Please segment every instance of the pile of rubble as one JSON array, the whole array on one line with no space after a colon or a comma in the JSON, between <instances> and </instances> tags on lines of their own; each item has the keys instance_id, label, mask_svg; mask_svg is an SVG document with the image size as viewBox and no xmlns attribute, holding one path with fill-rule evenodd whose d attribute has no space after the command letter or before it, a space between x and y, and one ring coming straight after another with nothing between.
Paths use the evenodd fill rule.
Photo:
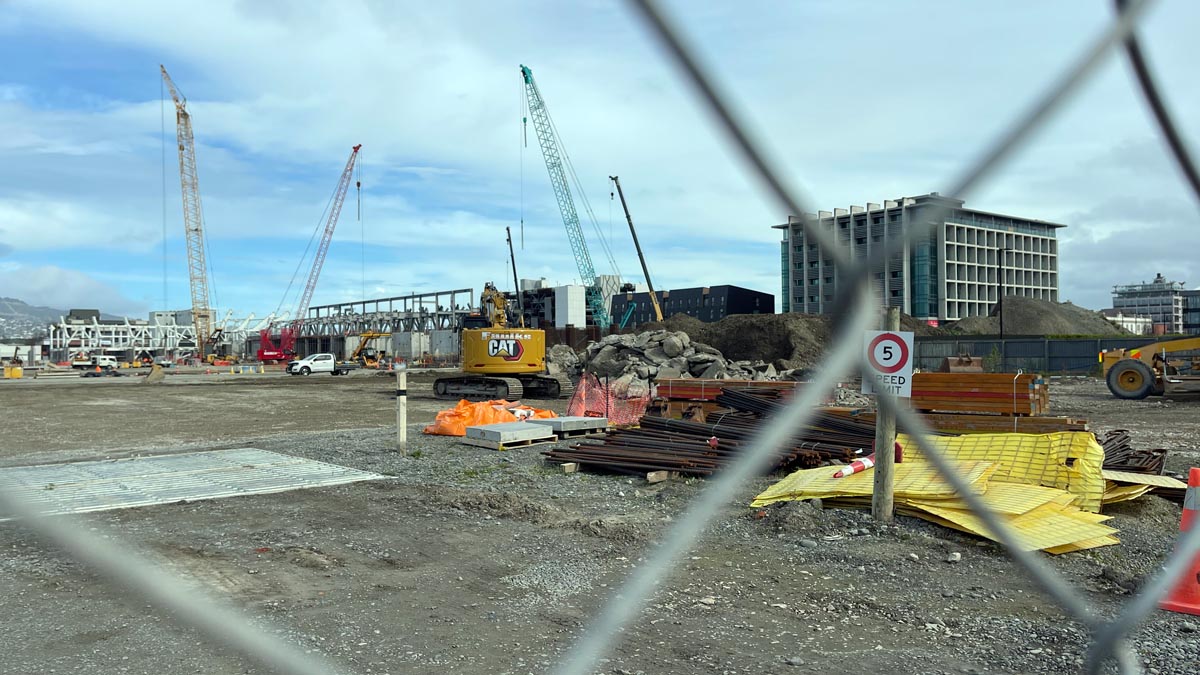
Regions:
<instances>
[{"instance_id":1,"label":"pile of rubble","mask_svg":"<svg viewBox=\"0 0 1200 675\"><path fill-rule=\"evenodd\" d=\"M581 356L566 346L558 345L550 350L548 357L552 369L574 377L586 372L613 383L617 389L629 389L631 394L648 390L650 383L656 380L675 378L736 379L759 381L790 379L803 373L796 370L778 371L774 365L760 361L733 361L725 358L720 351L708 345L692 341L686 332L679 331L657 330L634 335L630 334L611 335L589 345Z\"/></svg>"}]
</instances>

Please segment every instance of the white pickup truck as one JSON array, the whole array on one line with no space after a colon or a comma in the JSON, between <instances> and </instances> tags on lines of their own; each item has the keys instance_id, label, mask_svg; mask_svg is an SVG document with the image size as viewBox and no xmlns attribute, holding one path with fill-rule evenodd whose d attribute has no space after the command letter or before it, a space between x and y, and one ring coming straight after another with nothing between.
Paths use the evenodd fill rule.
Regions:
<instances>
[{"instance_id":1,"label":"white pickup truck","mask_svg":"<svg viewBox=\"0 0 1200 675\"><path fill-rule=\"evenodd\" d=\"M329 372L333 375L342 375L357 367L353 364L337 362L333 354L329 353L316 353L300 359L291 361L287 364L286 372L292 375L301 375L305 376L315 373Z\"/></svg>"}]
</instances>

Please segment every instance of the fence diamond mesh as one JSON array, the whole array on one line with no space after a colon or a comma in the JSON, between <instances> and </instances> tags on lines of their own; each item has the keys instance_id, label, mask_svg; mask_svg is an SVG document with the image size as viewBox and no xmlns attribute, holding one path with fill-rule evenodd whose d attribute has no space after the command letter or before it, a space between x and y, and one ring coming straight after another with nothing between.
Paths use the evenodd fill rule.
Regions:
<instances>
[{"instance_id":1,"label":"fence diamond mesh","mask_svg":"<svg viewBox=\"0 0 1200 675\"><path fill-rule=\"evenodd\" d=\"M815 381L785 409L771 418L739 461L717 475L668 532L661 543L611 597L587 628L556 671L565 675L589 673L673 567L671 563L692 547L720 508L736 497L745 481L762 470L768 457L783 443L794 427L804 424L819 402L819 394L857 369L861 335L878 321L880 300L870 292L869 271L910 242L929 235L946 214L936 205L927 218L857 261L814 221L802 221L806 238L817 243L848 279L840 296L835 337ZM336 673L335 667L308 651L286 643L238 615L184 589L178 581L106 539L63 518L46 518L8 494L0 492L0 506L44 539L94 569L111 584L124 588L158 607L164 617L197 630L215 642L276 673ZM1103 620L1078 591L1033 554L1016 545L1014 533L971 491L947 459L926 441L929 429L920 416L881 393L880 406L894 410L899 428L906 433L1043 591L1090 634L1086 670L1094 674L1114 661L1123 673L1140 673L1140 662L1124 640L1149 613L1200 550L1200 527L1183 535L1160 573L1126 604L1115 619ZM1117 0L1115 18L999 138L966 167L945 193L962 197L994 174L1001 161L1013 154L1094 74L1101 63L1123 46L1131 62L1142 93L1190 187L1200 201L1200 178L1172 121L1138 43L1135 28L1152 0ZM675 26L652 0L630 0L631 9L684 75L771 200L788 214L814 213L786 186L772 162L756 143Z\"/></svg>"}]
</instances>

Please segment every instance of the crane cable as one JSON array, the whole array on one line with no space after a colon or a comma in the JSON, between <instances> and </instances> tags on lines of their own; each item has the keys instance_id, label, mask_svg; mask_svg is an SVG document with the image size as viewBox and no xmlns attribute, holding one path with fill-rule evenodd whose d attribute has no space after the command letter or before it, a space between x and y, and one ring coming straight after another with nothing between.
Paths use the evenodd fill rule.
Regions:
<instances>
[{"instance_id":1,"label":"crane cable","mask_svg":"<svg viewBox=\"0 0 1200 675\"><path fill-rule=\"evenodd\" d=\"M567 171L583 206L586 214L609 263L616 275L620 277L621 273L602 230L599 225L596 217L576 172L572 161L562 141L562 137L552 117L547 109L546 115L554 135L559 141L558 145L563 164ZM592 280L592 285L596 282Z\"/></svg>"},{"instance_id":2,"label":"crane cable","mask_svg":"<svg viewBox=\"0 0 1200 675\"><path fill-rule=\"evenodd\" d=\"M361 298L366 301L365 284L365 222L362 217L361 171L361 162L356 162L354 166L354 176L356 180L357 215L360 225L360 261L361 283ZM361 160L361 150L358 158Z\"/></svg>"},{"instance_id":3,"label":"crane cable","mask_svg":"<svg viewBox=\"0 0 1200 675\"><path fill-rule=\"evenodd\" d=\"M276 315L280 314L292 287L295 283L299 272L303 264L308 257L308 253L322 228L328 212L335 196L337 192L336 187L334 191L330 196L325 208L317 222L313 232L299 261L276 309Z\"/></svg>"},{"instance_id":4,"label":"crane cable","mask_svg":"<svg viewBox=\"0 0 1200 675\"><path fill-rule=\"evenodd\" d=\"M163 302L162 307L164 311L169 309L168 296L168 255L167 232L167 196L166 161L165 86L165 81L160 76L160 111L161 133L161 149L162 157L161 162L162 196L162 255L163 277Z\"/></svg>"}]
</instances>

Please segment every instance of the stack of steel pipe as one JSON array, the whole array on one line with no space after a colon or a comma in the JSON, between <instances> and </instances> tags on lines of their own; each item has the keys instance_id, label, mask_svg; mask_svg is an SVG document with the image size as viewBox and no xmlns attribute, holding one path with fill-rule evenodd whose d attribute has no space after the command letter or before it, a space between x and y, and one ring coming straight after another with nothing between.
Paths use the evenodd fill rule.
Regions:
<instances>
[{"instance_id":1,"label":"stack of steel pipe","mask_svg":"<svg viewBox=\"0 0 1200 675\"><path fill-rule=\"evenodd\" d=\"M646 416L641 419L640 428L611 431L600 443L587 442L573 445L568 449L552 449L541 453L552 461L569 462L626 473L639 473L664 470L690 475L710 475L735 458L749 440L758 433L766 417L778 409L779 392L732 392L727 390L720 395L727 398L721 403L734 411L710 415L706 422ZM859 421L818 412L808 425L795 429L788 444L775 453L770 469L809 468L832 462L845 463L869 453L874 439L874 427Z\"/></svg>"},{"instance_id":2,"label":"stack of steel pipe","mask_svg":"<svg viewBox=\"0 0 1200 675\"><path fill-rule=\"evenodd\" d=\"M1131 435L1128 430L1116 429L1097 435L1097 440L1104 450L1105 454L1103 468L1111 470L1158 475L1164 473L1167 449L1144 449L1140 450L1133 448Z\"/></svg>"}]
</instances>

